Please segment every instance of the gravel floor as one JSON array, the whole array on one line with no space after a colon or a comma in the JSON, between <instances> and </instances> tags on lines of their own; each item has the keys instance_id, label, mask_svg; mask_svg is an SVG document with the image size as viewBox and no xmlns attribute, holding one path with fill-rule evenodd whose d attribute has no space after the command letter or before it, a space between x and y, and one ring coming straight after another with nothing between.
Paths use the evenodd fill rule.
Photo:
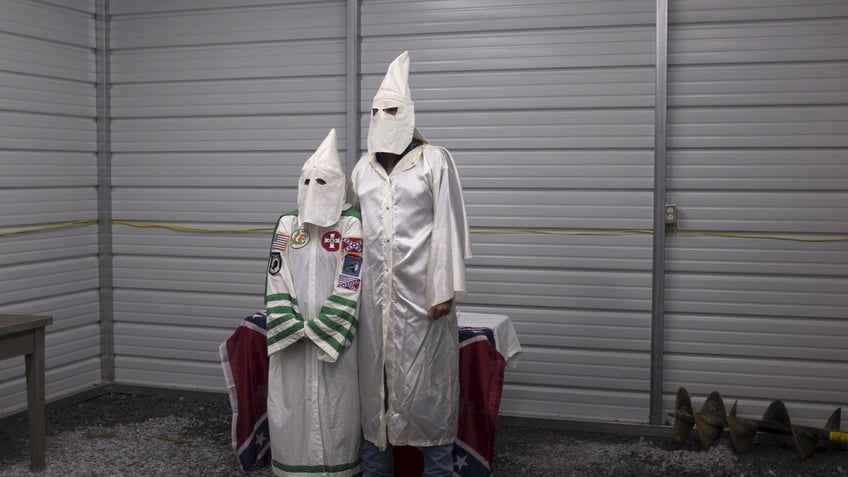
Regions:
<instances>
[{"instance_id":1,"label":"gravel floor","mask_svg":"<svg viewBox=\"0 0 848 477\"><path fill-rule=\"evenodd\" d=\"M26 415L3 419L0 428L0 476L61 476L65 477L122 476L241 476L264 477L273 475L268 466L247 473L240 471L230 448L230 407L226 398L209 401L166 396L146 396L112 393L71 406L48 409L47 472L36 474L29 473L29 445ZM497 430L494 469L498 477L623 476L737 476L741 477L776 476L848 476L848 450L821 446L811 458L802 461L784 436L761 436L751 451L741 456L734 455L725 436L705 452L694 442L679 448L668 438L628 436L521 427L501 424Z\"/></svg>"}]
</instances>

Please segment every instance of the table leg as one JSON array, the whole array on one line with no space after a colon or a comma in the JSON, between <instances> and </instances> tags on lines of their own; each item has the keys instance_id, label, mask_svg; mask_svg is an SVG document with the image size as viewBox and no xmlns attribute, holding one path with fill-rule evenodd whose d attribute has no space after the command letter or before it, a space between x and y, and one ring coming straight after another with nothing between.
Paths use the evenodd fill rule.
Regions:
<instances>
[{"instance_id":1,"label":"table leg","mask_svg":"<svg viewBox=\"0 0 848 477\"><path fill-rule=\"evenodd\" d=\"M25 355L27 390L28 411L29 417L31 453L31 470L35 472L44 470L46 466L46 422L45 399L45 359L44 328L34 331L35 352Z\"/></svg>"}]
</instances>

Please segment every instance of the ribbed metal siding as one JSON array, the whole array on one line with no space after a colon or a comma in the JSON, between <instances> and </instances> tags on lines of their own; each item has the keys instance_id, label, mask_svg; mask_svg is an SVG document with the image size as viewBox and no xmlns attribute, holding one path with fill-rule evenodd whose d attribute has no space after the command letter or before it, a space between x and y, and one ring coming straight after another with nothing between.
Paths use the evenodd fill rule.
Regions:
<instances>
[{"instance_id":1,"label":"ribbed metal siding","mask_svg":"<svg viewBox=\"0 0 848 477\"><path fill-rule=\"evenodd\" d=\"M3 1L0 7L0 172L0 234L51 224L97 217L95 48L94 35L94 1L79 0L64 2L22 1ZM46 390L48 400L73 394L100 382L97 230L92 227L0 236L0 313L47 314L55 318L46 335ZM0 361L0 417L26 408L26 399L23 357Z\"/></svg>"},{"instance_id":2,"label":"ribbed metal siding","mask_svg":"<svg viewBox=\"0 0 848 477\"><path fill-rule=\"evenodd\" d=\"M418 128L434 143L450 148L460 169L471 225L475 229L490 227L604 231L635 228L650 229L652 216L655 29L655 1L556 2L538 1L362 1L362 112L366 112L389 61L406 48L411 54L410 81ZM513 320L524 350L518 368L507 372L502 414L543 418L647 421L650 358L651 244L650 235L574 236L530 234L472 234L474 258L469 266L470 294L460 305L460 309L508 314ZM367 134L368 120L364 115L362 137Z\"/></svg>"},{"instance_id":3,"label":"ribbed metal siding","mask_svg":"<svg viewBox=\"0 0 848 477\"><path fill-rule=\"evenodd\" d=\"M765 234L805 238L848 236L848 3L837 1L772 1L746 2L692 0L670 2L669 61L669 202L679 205L680 229ZM794 423L822 426L834 408L848 404L848 347L848 242L817 243L699 236L674 236L669 238L666 310L665 404L670 409L677 386L687 386L698 401L715 389L728 401L738 400L741 414L758 419L772 399L784 400Z\"/></svg>"},{"instance_id":4,"label":"ribbed metal siding","mask_svg":"<svg viewBox=\"0 0 848 477\"><path fill-rule=\"evenodd\" d=\"M113 217L117 220L184 225L208 229L271 228L280 214L296 207L296 183L302 165L333 126L338 130L340 149L345 143L345 3L337 1L310 2L266 1L111 1ZM270 234L199 233L114 226L115 378L119 383L217 391L224 389L217 346L228 337L246 314L263 308L264 273Z\"/></svg>"}]
</instances>

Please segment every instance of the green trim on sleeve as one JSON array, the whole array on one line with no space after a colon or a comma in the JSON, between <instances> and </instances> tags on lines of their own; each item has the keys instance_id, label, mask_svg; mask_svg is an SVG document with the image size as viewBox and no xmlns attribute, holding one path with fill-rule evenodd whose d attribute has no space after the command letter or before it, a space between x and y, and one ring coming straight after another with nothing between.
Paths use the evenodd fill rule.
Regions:
<instances>
[{"instance_id":1,"label":"green trim on sleeve","mask_svg":"<svg viewBox=\"0 0 848 477\"><path fill-rule=\"evenodd\" d=\"M330 310L326 312L324 311L319 315L318 319L326 326L339 334L348 341L352 341L353 337L353 333L350 331L350 327L338 323L330 319L328 315L338 316L350 322L352 326L357 326L356 320L353 317L346 313L335 310Z\"/></svg>"},{"instance_id":2,"label":"green trim on sleeve","mask_svg":"<svg viewBox=\"0 0 848 477\"><path fill-rule=\"evenodd\" d=\"M338 316L353 325L358 325L358 320L351 314L347 311L325 306L322 309L319 316L328 315Z\"/></svg>"},{"instance_id":3,"label":"green trim on sleeve","mask_svg":"<svg viewBox=\"0 0 848 477\"><path fill-rule=\"evenodd\" d=\"M281 293L277 294L265 295L265 302L266 304L271 301L275 301L286 300L291 302L292 304L297 305L298 303L296 298L290 294L286 293Z\"/></svg>"},{"instance_id":4,"label":"green trim on sleeve","mask_svg":"<svg viewBox=\"0 0 848 477\"><path fill-rule=\"evenodd\" d=\"M297 316L293 314L285 314L281 316L272 320L272 321L268 322L266 327L268 331L272 330L283 323L293 320L298 321L303 321L301 320L297 320Z\"/></svg>"},{"instance_id":5,"label":"green trim on sleeve","mask_svg":"<svg viewBox=\"0 0 848 477\"><path fill-rule=\"evenodd\" d=\"M328 301L332 301L333 302L350 308L355 310L357 307L357 302L355 301L340 297L340 296L333 294L328 297Z\"/></svg>"},{"instance_id":6,"label":"green trim on sleeve","mask_svg":"<svg viewBox=\"0 0 848 477\"><path fill-rule=\"evenodd\" d=\"M337 340L321 329L318 326L314 321L309 321L309 326L317 335L334 349L338 352L342 349L342 346Z\"/></svg>"},{"instance_id":7,"label":"green trim on sleeve","mask_svg":"<svg viewBox=\"0 0 848 477\"><path fill-rule=\"evenodd\" d=\"M302 321L303 320L300 314L291 306L277 306L275 307L269 307L265 310L269 316L273 314L291 315L291 316Z\"/></svg>"},{"instance_id":8,"label":"green trim on sleeve","mask_svg":"<svg viewBox=\"0 0 848 477\"><path fill-rule=\"evenodd\" d=\"M296 322L290 327L281 332L267 338L267 346L273 345L273 344L286 338L292 334L304 328L303 322Z\"/></svg>"}]
</instances>

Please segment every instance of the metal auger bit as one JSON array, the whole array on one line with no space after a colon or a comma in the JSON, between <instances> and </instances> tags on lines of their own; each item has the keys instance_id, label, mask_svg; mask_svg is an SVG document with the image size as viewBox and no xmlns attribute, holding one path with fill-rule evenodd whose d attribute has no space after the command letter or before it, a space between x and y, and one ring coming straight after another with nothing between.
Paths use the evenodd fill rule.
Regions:
<instances>
[{"instance_id":1,"label":"metal auger bit","mask_svg":"<svg viewBox=\"0 0 848 477\"><path fill-rule=\"evenodd\" d=\"M840 423L841 419L841 408L837 408L831 415L824 428L828 435L827 440L834 443L848 446L848 432L841 431Z\"/></svg>"},{"instance_id":2,"label":"metal auger bit","mask_svg":"<svg viewBox=\"0 0 848 477\"><path fill-rule=\"evenodd\" d=\"M757 430L765 432L791 435L801 458L806 459L814 453L820 441L828 441L840 443L848 443L848 432L840 432L841 408L837 408L831 416L823 429L813 427L792 425L787 409L782 401L777 400L771 402L761 421L753 421L736 418L736 405L735 403L728 418L728 424L730 428L735 450L739 452L750 447ZM737 448L737 437L740 443Z\"/></svg>"},{"instance_id":3,"label":"metal auger bit","mask_svg":"<svg viewBox=\"0 0 848 477\"><path fill-rule=\"evenodd\" d=\"M674 407L674 412L670 415L674 417L673 426L673 438L676 443L681 444L685 442L695 423L694 411L691 404L691 398L688 392L684 387L680 387L677 391Z\"/></svg>"},{"instance_id":4,"label":"metal auger bit","mask_svg":"<svg viewBox=\"0 0 848 477\"><path fill-rule=\"evenodd\" d=\"M805 426L792 426L793 437L802 459L806 458L813 454L818 446L819 441L827 441L844 444L848 443L848 432L840 432L841 408L837 408L832 414L823 428L819 429Z\"/></svg>"},{"instance_id":5,"label":"metal auger bit","mask_svg":"<svg viewBox=\"0 0 848 477\"><path fill-rule=\"evenodd\" d=\"M709 449L712 445L720 436L722 431L727 423L727 417L724 405L721 396L716 390L708 395L700 412L695 414L695 427L702 445L704 449Z\"/></svg>"},{"instance_id":6,"label":"metal auger bit","mask_svg":"<svg viewBox=\"0 0 848 477\"><path fill-rule=\"evenodd\" d=\"M758 427L755 421L737 417L737 401L735 401L727 417L727 422L732 443L735 452L739 454L746 452L752 446Z\"/></svg>"}]
</instances>

